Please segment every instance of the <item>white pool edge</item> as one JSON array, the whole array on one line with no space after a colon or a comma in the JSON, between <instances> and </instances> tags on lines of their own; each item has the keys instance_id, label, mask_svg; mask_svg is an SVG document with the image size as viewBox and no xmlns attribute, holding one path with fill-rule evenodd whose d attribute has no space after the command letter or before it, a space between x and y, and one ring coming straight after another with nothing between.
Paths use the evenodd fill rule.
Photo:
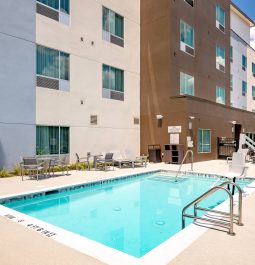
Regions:
<instances>
[{"instance_id":1,"label":"white pool edge","mask_svg":"<svg viewBox=\"0 0 255 265\"><path fill-rule=\"evenodd\" d=\"M140 258L136 258L122 252L109 247L97 242L60 228L40 220L21 213L1 205L0 206L0 215L24 226L42 235L51 235L50 233L55 233L49 238L51 238L60 243L78 251L110 265L156 265L165 265L169 263L177 256L208 230L208 228L203 227L193 224L191 224ZM73 186L86 184L83 182L69 185L65 185L43 189L36 191L19 193L0 197L2 199L44 192L55 189L59 189ZM255 191L255 180L243 189L247 197ZM223 211L228 211L229 208L228 199L221 204L214 208ZM27 224L33 224L39 227L37 228L32 228ZM235 204L238 199L238 194L235 194L234 198ZM48 234L42 234L45 230L50 232ZM127 175L116 177L120 178L134 174ZM15 218L10 219L11 215ZM192 172L198 174L200 172ZM111 179L116 179L115 177ZM253 186L253 188L248 188Z\"/></svg>"}]
</instances>

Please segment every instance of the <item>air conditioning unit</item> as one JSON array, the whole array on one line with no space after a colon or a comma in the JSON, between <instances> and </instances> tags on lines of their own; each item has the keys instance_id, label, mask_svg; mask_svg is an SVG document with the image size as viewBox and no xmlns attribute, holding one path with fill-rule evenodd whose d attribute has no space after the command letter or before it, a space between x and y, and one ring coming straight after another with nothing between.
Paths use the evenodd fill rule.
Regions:
<instances>
[{"instance_id":1,"label":"air conditioning unit","mask_svg":"<svg viewBox=\"0 0 255 265\"><path fill-rule=\"evenodd\" d=\"M221 25L217 20L216 23L216 27L224 33L225 33L225 27Z\"/></svg>"},{"instance_id":2,"label":"air conditioning unit","mask_svg":"<svg viewBox=\"0 0 255 265\"><path fill-rule=\"evenodd\" d=\"M187 45L183 42L181 42L180 47L180 49L186 53L190 54L190 55L194 56L195 53L194 48L191 47Z\"/></svg>"},{"instance_id":3,"label":"air conditioning unit","mask_svg":"<svg viewBox=\"0 0 255 265\"><path fill-rule=\"evenodd\" d=\"M221 71L225 72L225 66L222 65L218 63L216 63L216 68Z\"/></svg>"}]
</instances>

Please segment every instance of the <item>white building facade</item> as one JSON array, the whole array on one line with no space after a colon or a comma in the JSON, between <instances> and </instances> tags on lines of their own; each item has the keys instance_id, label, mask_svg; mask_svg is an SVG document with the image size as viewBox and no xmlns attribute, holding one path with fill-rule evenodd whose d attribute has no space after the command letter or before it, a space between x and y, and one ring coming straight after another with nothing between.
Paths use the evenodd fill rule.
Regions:
<instances>
[{"instance_id":1,"label":"white building facade","mask_svg":"<svg viewBox=\"0 0 255 265\"><path fill-rule=\"evenodd\" d=\"M31 140L26 142L26 148L20 150L12 149L18 156L5 158L7 154L0 158L0 167L10 167L19 161L19 156L70 154L70 162L75 162L75 152L84 157L88 151L95 154L108 151L132 149L138 156L140 149L140 1L124 1L64 0L39 0L35 1L29 1L32 7L31 13L34 17L34 21L30 20L34 27L33 46L30 51L35 56L33 70L29 72L33 85L34 98L31 102L34 107L33 114L34 120L29 122L33 128ZM26 69L25 59L20 69ZM0 3L1 7L5 5L7 9L8 4Z\"/></svg>"},{"instance_id":2,"label":"white building facade","mask_svg":"<svg viewBox=\"0 0 255 265\"><path fill-rule=\"evenodd\" d=\"M236 6L232 5L231 8L231 74L231 106L249 111L255 111L255 51L250 45L250 39L251 29L254 25L254 22L238 9Z\"/></svg>"}]
</instances>

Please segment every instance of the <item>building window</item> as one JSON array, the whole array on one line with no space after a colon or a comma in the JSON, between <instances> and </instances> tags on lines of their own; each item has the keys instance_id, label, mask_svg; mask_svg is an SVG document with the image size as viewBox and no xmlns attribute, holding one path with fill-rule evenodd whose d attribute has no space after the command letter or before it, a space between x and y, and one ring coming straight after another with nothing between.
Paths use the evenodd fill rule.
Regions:
<instances>
[{"instance_id":1,"label":"building window","mask_svg":"<svg viewBox=\"0 0 255 265\"><path fill-rule=\"evenodd\" d=\"M106 65L103 64L102 68L103 82L103 98L107 98L119 100L124 100L124 71L110 66Z\"/></svg>"},{"instance_id":2,"label":"building window","mask_svg":"<svg viewBox=\"0 0 255 265\"><path fill-rule=\"evenodd\" d=\"M233 75L231 73L230 78L230 90L233 91Z\"/></svg>"},{"instance_id":3,"label":"building window","mask_svg":"<svg viewBox=\"0 0 255 265\"><path fill-rule=\"evenodd\" d=\"M255 86L252 86L252 97L254 101L255 99Z\"/></svg>"},{"instance_id":4,"label":"building window","mask_svg":"<svg viewBox=\"0 0 255 265\"><path fill-rule=\"evenodd\" d=\"M234 47L230 46L230 61L233 62L233 48Z\"/></svg>"},{"instance_id":5,"label":"building window","mask_svg":"<svg viewBox=\"0 0 255 265\"><path fill-rule=\"evenodd\" d=\"M247 57L243 55L242 56L242 69L245 71L247 67Z\"/></svg>"},{"instance_id":6,"label":"building window","mask_svg":"<svg viewBox=\"0 0 255 265\"><path fill-rule=\"evenodd\" d=\"M216 7L216 27L222 31L223 32L225 32L225 12L220 5L217 4Z\"/></svg>"},{"instance_id":7,"label":"building window","mask_svg":"<svg viewBox=\"0 0 255 265\"><path fill-rule=\"evenodd\" d=\"M185 94L194 96L194 77L189 75L182 72L180 72L180 94Z\"/></svg>"},{"instance_id":8,"label":"building window","mask_svg":"<svg viewBox=\"0 0 255 265\"><path fill-rule=\"evenodd\" d=\"M245 96L246 96L247 92L247 82L243 81L242 82L242 95Z\"/></svg>"},{"instance_id":9,"label":"building window","mask_svg":"<svg viewBox=\"0 0 255 265\"><path fill-rule=\"evenodd\" d=\"M191 6L193 7L194 5L194 0L183 0L186 2Z\"/></svg>"},{"instance_id":10,"label":"building window","mask_svg":"<svg viewBox=\"0 0 255 265\"><path fill-rule=\"evenodd\" d=\"M198 129L198 152L201 153L210 153L211 151L211 130L209 129Z\"/></svg>"},{"instance_id":11,"label":"building window","mask_svg":"<svg viewBox=\"0 0 255 265\"><path fill-rule=\"evenodd\" d=\"M103 37L103 39L110 42L120 46L123 47L124 45L124 20L123 16L120 15L107 8L103 7L102 16Z\"/></svg>"},{"instance_id":12,"label":"building window","mask_svg":"<svg viewBox=\"0 0 255 265\"><path fill-rule=\"evenodd\" d=\"M70 76L69 78L70 66L70 54L56 50L39 45L37 45L36 60L37 86L68 91L69 89L69 82Z\"/></svg>"},{"instance_id":13,"label":"building window","mask_svg":"<svg viewBox=\"0 0 255 265\"><path fill-rule=\"evenodd\" d=\"M221 71L225 72L225 51L221 46L217 44L216 47L216 68Z\"/></svg>"},{"instance_id":14,"label":"building window","mask_svg":"<svg viewBox=\"0 0 255 265\"><path fill-rule=\"evenodd\" d=\"M255 76L255 63L252 63L252 71L254 78Z\"/></svg>"},{"instance_id":15,"label":"building window","mask_svg":"<svg viewBox=\"0 0 255 265\"><path fill-rule=\"evenodd\" d=\"M189 54L194 56L195 52L194 31L193 27L192 27L183 21L180 21L180 49L185 52Z\"/></svg>"},{"instance_id":16,"label":"building window","mask_svg":"<svg viewBox=\"0 0 255 265\"><path fill-rule=\"evenodd\" d=\"M37 2L41 3L47 6L62 12L68 14L70 13L70 5L69 0L37 0Z\"/></svg>"},{"instance_id":17,"label":"building window","mask_svg":"<svg viewBox=\"0 0 255 265\"><path fill-rule=\"evenodd\" d=\"M68 0L37 0L36 11L39 14L47 17L60 22L66 25L69 25L70 19L69 20L70 8L70 1Z\"/></svg>"},{"instance_id":18,"label":"building window","mask_svg":"<svg viewBox=\"0 0 255 265\"><path fill-rule=\"evenodd\" d=\"M216 102L221 104L225 104L225 89L221 87L218 87L217 85L216 90Z\"/></svg>"},{"instance_id":19,"label":"building window","mask_svg":"<svg viewBox=\"0 0 255 265\"><path fill-rule=\"evenodd\" d=\"M68 154L69 152L69 127L49 126L36 126L36 154L39 155L49 155L64 154Z\"/></svg>"}]
</instances>

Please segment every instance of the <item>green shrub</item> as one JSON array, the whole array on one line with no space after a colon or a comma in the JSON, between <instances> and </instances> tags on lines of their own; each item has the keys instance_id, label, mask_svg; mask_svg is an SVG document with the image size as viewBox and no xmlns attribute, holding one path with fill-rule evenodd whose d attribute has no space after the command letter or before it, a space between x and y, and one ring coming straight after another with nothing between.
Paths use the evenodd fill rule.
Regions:
<instances>
[{"instance_id":1,"label":"green shrub","mask_svg":"<svg viewBox=\"0 0 255 265\"><path fill-rule=\"evenodd\" d=\"M21 169L19 164L16 164L12 169L10 173L15 176L20 176L21 174Z\"/></svg>"},{"instance_id":2,"label":"green shrub","mask_svg":"<svg viewBox=\"0 0 255 265\"><path fill-rule=\"evenodd\" d=\"M11 175L7 170L3 169L1 170L0 171L0 178L4 178L12 176Z\"/></svg>"}]
</instances>

